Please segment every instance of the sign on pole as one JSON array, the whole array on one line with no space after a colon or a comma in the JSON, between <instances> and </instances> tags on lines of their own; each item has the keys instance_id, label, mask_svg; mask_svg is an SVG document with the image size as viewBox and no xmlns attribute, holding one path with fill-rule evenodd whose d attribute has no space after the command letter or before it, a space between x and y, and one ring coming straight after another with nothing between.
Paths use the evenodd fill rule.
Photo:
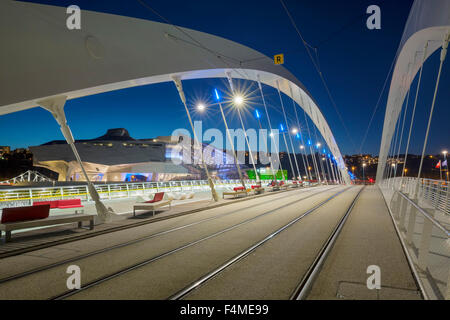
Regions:
<instances>
[{"instance_id":1,"label":"sign on pole","mask_svg":"<svg viewBox=\"0 0 450 320\"><path fill-rule=\"evenodd\" d=\"M284 64L284 54L278 54L274 56L274 63L277 65Z\"/></svg>"}]
</instances>

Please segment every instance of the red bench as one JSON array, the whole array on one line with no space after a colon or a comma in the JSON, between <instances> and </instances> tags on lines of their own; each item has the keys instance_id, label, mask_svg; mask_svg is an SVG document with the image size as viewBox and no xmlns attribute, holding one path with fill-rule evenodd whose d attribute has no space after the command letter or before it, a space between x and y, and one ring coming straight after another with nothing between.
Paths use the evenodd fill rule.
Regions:
<instances>
[{"instance_id":1,"label":"red bench","mask_svg":"<svg viewBox=\"0 0 450 320\"><path fill-rule=\"evenodd\" d=\"M236 191L242 191L246 189L242 186L238 186L240 187L234 187L233 190Z\"/></svg>"},{"instance_id":2,"label":"red bench","mask_svg":"<svg viewBox=\"0 0 450 320\"><path fill-rule=\"evenodd\" d=\"M145 203L153 203L158 202L163 200L164 196L164 192L160 192L155 194L153 199L148 201L145 201Z\"/></svg>"},{"instance_id":3,"label":"red bench","mask_svg":"<svg viewBox=\"0 0 450 320\"><path fill-rule=\"evenodd\" d=\"M80 208L84 207L81 203L81 199L65 199L67 200L62 200L42 201L34 202L33 205L34 206L50 205L50 209L59 209L76 208Z\"/></svg>"},{"instance_id":4,"label":"red bench","mask_svg":"<svg viewBox=\"0 0 450 320\"><path fill-rule=\"evenodd\" d=\"M136 210L152 210L154 216L155 210L159 208L164 206L169 205L169 208L171 208L171 201L173 200L163 200L164 196L164 192L158 192L157 194L156 192L152 200L149 200L142 203L138 203L133 206L133 216L136 216Z\"/></svg>"},{"instance_id":5,"label":"red bench","mask_svg":"<svg viewBox=\"0 0 450 320\"><path fill-rule=\"evenodd\" d=\"M3 208L2 214L1 223L7 223L21 221L33 220L40 219L46 219L49 215L50 207L49 203L44 205L36 206L19 207L9 208Z\"/></svg>"},{"instance_id":6,"label":"red bench","mask_svg":"<svg viewBox=\"0 0 450 320\"><path fill-rule=\"evenodd\" d=\"M58 208L62 208L60 209L67 208L74 208L83 207L83 205L81 205L81 199L68 199L66 200L58 200Z\"/></svg>"},{"instance_id":7,"label":"red bench","mask_svg":"<svg viewBox=\"0 0 450 320\"><path fill-rule=\"evenodd\" d=\"M91 231L94 227L94 215L79 214L56 216L49 217L50 208L50 204L41 204L37 205L23 207L5 208L2 211L2 217L0 223L0 239L2 235L2 231L5 231L6 235L5 241L8 242L11 240L11 232L15 230L26 229L37 227L56 225L77 222L80 229L83 221L89 221Z\"/></svg>"},{"instance_id":8,"label":"red bench","mask_svg":"<svg viewBox=\"0 0 450 320\"><path fill-rule=\"evenodd\" d=\"M255 194L259 194L264 192L264 188L260 185L252 185L251 187Z\"/></svg>"}]
</instances>

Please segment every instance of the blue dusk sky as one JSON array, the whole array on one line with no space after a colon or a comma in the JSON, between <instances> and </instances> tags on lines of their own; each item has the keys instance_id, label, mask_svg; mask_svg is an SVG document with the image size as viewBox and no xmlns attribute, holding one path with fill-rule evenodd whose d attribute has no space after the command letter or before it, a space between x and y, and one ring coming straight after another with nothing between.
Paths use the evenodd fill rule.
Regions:
<instances>
[{"instance_id":1,"label":"blue dusk sky","mask_svg":"<svg viewBox=\"0 0 450 320\"><path fill-rule=\"evenodd\" d=\"M280 53L285 55L285 67L303 83L318 103L333 132L342 154L358 154L362 141L385 80L396 53L413 0L347 0L343 1L329 0L283 0L307 42L317 48L320 66L347 129L343 125L306 51L279 0L182 1L140 0L119 1L105 0L40 0L31 2L63 6L75 4L84 9L163 22L159 16L142 6L141 1L149 5L173 24L217 35L243 44L270 56ZM163 83L131 88L76 99L68 101L65 108L69 124L76 139L90 139L103 135L108 128L126 127L133 138L148 138L171 134L176 128L188 128L187 118L173 83ZM33 146L57 139L63 139L58 126L49 113L39 108L0 116L0 145L9 145L13 148ZM450 90L450 61L445 62L429 139L427 153L439 153L442 149L449 148ZM439 62L439 50L426 62L417 109L417 116L411 143L411 153L421 153ZM378 154L390 81L390 77L361 151L365 153ZM214 87L225 92L228 86L223 79L203 79L183 82L188 100L193 103L195 97L212 97ZM274 88L264 87L274 128L283 122L278 95ZM218 111L209 109L206 113L197 113L192 104L194 120L203 120L203 129L215 127L223 130ZM366 8L373 3L381 7L381 30L368 30L366 26ZM247 128L259 128L253 113L256 108L262 111L261 99L257 94L245 116ZM239 128L238 118L233 110L227 108L230 128ZM292 103L285 95L284 102L290 119L294 119ZM256 90L256 84L241 80L238 85ZM411 88L414 92L418 77Z\"/></svg>"}]
</instances>

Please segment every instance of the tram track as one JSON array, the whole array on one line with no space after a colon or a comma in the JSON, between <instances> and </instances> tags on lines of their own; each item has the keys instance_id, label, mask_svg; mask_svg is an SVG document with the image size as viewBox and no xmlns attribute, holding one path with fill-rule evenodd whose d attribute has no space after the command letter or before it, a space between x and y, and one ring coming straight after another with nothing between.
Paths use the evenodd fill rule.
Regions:
<instances>
[{"instance_id":1,"label":"tram track","mask_svg":"<svg viewBox=\"0 0 450 320\"><path fill-rule=\"evenodd\" d=\"M223 213L216 216L206 218L190 223L158 232L122 243L97 250L63 260L37 268L6 277L0 279L0 286L5 283L48 270L70 263L73 263L77 261L117 249L122 248L148 240L174 232L183 230L187 228L218 219L239 213L247 208L239 208L229 212ZM333 187L329 189L325 189L315 193L309 194L313 190L309 190L305 191L308 195L296 200L297 201L305 200L322 193L334 189ZM253 206L255 207L264 206L274 201L272 200L266 200ZM280 200L293 197L295 194L285 194L280 198Z\"/></svg>"},{"instance_id":2,"label":"tram track","mask_svg":"<svg viewBox=\"0 0 450 320\"><path fill-rule=\"evenodd\" d=\"M249 201L260 198L269 197L273 195L285 193L290 193L295 190L292 189L288 190L283 190L246 197L240 199L236 199L231 202L225 202L212 205L205 207L194 209L173 214L169 216L157 217L124 225L116 226L102 230L96 230L81 234L72 237L50 241L43 243L34 245L24 248L17 249L12 251L0 253L0 260L6 258L43 249L82 240L91 238L115 232L129 229L171 219L212 209L220 208L226 206L231 205L245 201ZM311 187L314 189L317 187Z\"/></svg>"},{"instance_id":3,"label":"tram track","mask_svg":"<svg viewBox=\"0 0 450 320\"><path fill-rule=\"evenodd\" d=\"M169 297L168 299L173 300L184 299L197 290L207 285L215 278L228 269L230 269L257 250L261 248L268 242L287 229L292 226L306 216L322 207L332 199L341 193L333 196L294 219L287 224L270 234L262 240L246 249L223 264L196 281ZM320 271L322 265L332 248L354 206L363 190L364 186L358 192L351 202L348 208L335 226L323 245L318 252L310 265L295 288L290 295L289 299L294 300L301 300L305 299L314 282L314 280ZM220 286L221 282L225 282L227 278L210 285L217 291L224 290ZM193 299L209 297L207 295L208 289L202 295L196 295ZM228 270L231 276L234 270ZM258 273L254 270L250 270L254 273ZM248 286L245 290L251 290ZM229 299L228 295L225 299Z\"/></svg>"},{"instance_id":4,"label":"tram track","mask_svg":"<svg viewBox=\"0 0 450 320\"><path fill-rule=\"evenodd\" d=\"M59 300L66 299L89 290L104 283L114 280L131 272L139 269L180 252L200 244L243 226L262 218L275 213L282 209L295 205L302 201L310 198L319 194L318 192L316 194L292 201L272 209L266 211L252 218L245 220L196 240L182 245L178 247L159 254L146 259L145 260L112 273L101 277L82 285L80 289L73 290L69 290L61 294L50 298L53 300ZM346 188L339 191L325 201L326 202L350 188ZM332 190L330 188L320 193Z\"/></svg>"}]
</instances>

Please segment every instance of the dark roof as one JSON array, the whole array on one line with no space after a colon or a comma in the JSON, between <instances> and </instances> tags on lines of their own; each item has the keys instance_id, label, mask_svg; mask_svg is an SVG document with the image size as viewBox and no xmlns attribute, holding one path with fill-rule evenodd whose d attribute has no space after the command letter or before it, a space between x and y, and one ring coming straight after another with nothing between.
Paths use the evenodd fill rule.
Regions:
<instances>
[{"instance_id":1,"label":"dark roof","mask_svg":"<svg viewBox=\"0 0 450 320\"><path fill-rule=\"evenodd\" d=\"M106 134L103 135L97 138L91 139L84 139L76 140L76 142L83 142L106 141L137 141L136 139L132 138L129 134L128 130L124 128L116 128L112 129L108 129L106 133ZM67 142L64 140L55 140L42 144L43 145L66 144ZM150 139L141 139L144 140L152 140Z\"/></svg>"}]
</instances>

